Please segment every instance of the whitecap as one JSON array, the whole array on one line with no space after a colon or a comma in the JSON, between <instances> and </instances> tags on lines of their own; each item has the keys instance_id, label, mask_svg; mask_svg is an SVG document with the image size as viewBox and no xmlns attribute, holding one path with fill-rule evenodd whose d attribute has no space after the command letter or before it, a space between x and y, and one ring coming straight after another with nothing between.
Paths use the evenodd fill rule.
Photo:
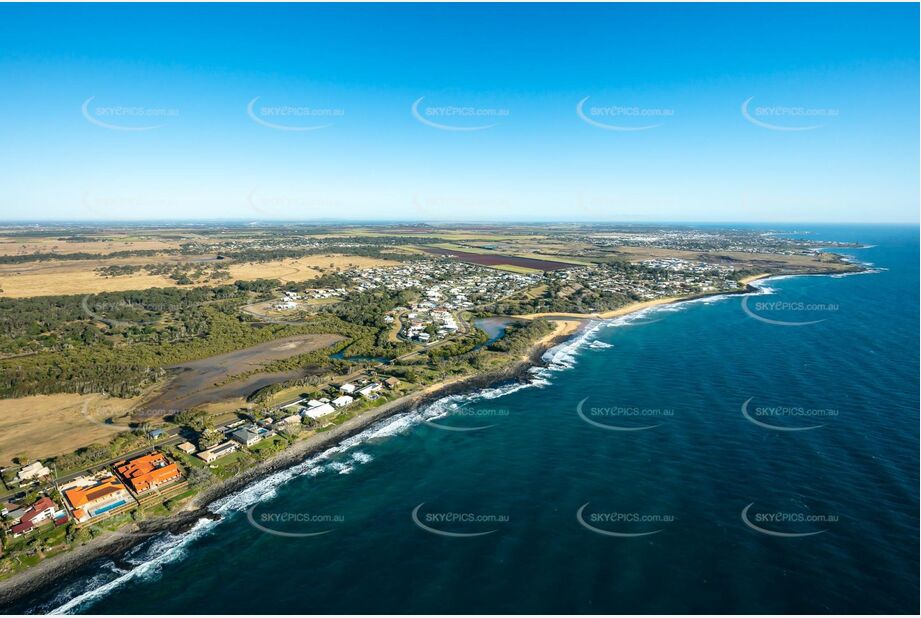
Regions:
<instances>
[{"instance_id":1,"label":"whitecap","mask_svg":"<svg viewBox=\"0 0 921 618\"><path fill-rule=\"evenodd\" d=\"M496 399L530 387L540 388L550 384L549 374L575 366L575 353L594 336L603 323L599 322L593 324L574 339L549 349L542 357L547 366L530 368L531 379L483 389L467 395L453 395L436 400L422 409L421 413L403 412L376 422L357 434L292 467L276 472L208 505L210 510L225 517L231 513L244 511L254 504L270 500L275 497L280 486L297 477L314 477L325 472L348 474L357 466L372 461L373 457L361 451L354 452L346 462L328 460L370 440L381 439L405 432L425 419L436 418L478 401ZM164 566L184 557L189 544L207 534L222 521L202 518L189 531L177 535L169 534L135 548L136 557L128 561L134 568L114 572L115 577L106 581L96 576L76 582L52 603L58 606L47 613L60 614L69 613L106 595L136 578L147 579L159 576Z\"/></svg>"}]
</instances>

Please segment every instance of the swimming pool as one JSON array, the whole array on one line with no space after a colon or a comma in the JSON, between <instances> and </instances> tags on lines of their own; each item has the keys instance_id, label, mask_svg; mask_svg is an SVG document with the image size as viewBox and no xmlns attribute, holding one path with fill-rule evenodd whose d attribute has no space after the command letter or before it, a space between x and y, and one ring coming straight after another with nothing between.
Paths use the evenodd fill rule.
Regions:
<instances>
[{"instance_id":1,"label":"swimming pool","mask_svg":"<svg viewBox=\"0 0 921 618\"><path fill-rule=\"evenodd\" d=\"M126 500L121 500L116 502L102 507L91 512L91 516L95 517L102 514L126 504Z\"/></svg>"}]
</instances>

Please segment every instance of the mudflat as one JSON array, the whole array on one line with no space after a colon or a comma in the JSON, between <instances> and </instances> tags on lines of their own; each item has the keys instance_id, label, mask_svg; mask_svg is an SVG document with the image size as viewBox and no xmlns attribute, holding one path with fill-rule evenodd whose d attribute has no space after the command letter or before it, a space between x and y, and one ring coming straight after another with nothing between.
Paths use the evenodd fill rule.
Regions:
<instances>
[{"instance_id":1,"label":"mudflat","mask_svg":"<svg viewBox=\"0 0 921 618\"><path fill-rule=\"evenodd\" d=\"M177 365L168 368L172 375L162 389L148 401L141 405L136 413L141 412L146 416L164 416L205 404L245 396L267 384L304 375L306 368L283 372L268 372L252 374L238 380L225 382L232 376L249 372L273 361L284 359L330 346L344 338L338 335L326 334L314 334L286 337L243 349Z\"/></svg>"}]
</instances>

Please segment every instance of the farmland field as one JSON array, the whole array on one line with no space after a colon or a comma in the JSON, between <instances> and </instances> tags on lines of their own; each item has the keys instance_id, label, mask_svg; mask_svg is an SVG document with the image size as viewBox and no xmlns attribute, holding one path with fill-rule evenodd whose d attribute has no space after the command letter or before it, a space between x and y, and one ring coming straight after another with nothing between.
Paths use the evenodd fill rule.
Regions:
<instances>
[{"instance_id":1,"label":"farmland field","mask_svg":"<svg viewBox=\"0 0 921 618\"><path fill-rule=\"evenodd\" d=\"M515 266L540 271L549 271L562 269L572 266L571 264L540 259L526 258L514 256L488 253L476 253L454 250L450 250L437 247L423 247L425 251L432 254L452 257L461 261L487 266L497 267L503 265Z\"/></svg>"},{"instance_id":2,"label":"farmland field","mask_svg":"<svg viewBox=\"0 0 921 618\"><path fill-rule=\"evenodd\" d=\"M118 430L116 426L106 426L103 421L111 418L117 426L127 425L129 412L139 399L122 399L101 395L53 394L0 400L0 465L9 465L14 457L24 453L33 459L53 456L68 453L94 442L108 442Z\"/></svg>"},{"instance_id":3,"label":"farmland field","mask_svg":"<svg viewBox=\"0 0 921 618\"><path fill-rule=\"evenodd\" d=\"M155 287L176 287L178 283L167 276L139 271L124 276L106 277L95 270L107 266L192 263L177 256L160 256L105 259L101 255L99 260L56 261L40 261L0 265L0 296L18 298L49 295L80 294L147 289ZM339 255L314 255L301 258L254 263L228 263L229 281L275 278L283 282L298 282L317 278L327 269L361 268L396 265L395 261L361 256ZM193 263L206 263L200 258Z\"/></svg>"}]
</instances>

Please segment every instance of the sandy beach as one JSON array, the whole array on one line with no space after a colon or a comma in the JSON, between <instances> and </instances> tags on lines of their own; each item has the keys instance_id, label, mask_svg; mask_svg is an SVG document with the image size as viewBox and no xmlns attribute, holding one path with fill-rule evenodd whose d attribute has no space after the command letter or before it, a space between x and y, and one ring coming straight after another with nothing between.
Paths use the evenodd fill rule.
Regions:
<instances>
[{"instance_id":1,"label":"sandy beach","mask_svg":"<svg viewBox=\"0 0 921 618\"><path fill-rule=\"evenodd\" d=\"M740 293L745 291L752 282L771 276L768 272L739 279L740 289L735 291L723 291L707 294L701 294L686 296L673 296L631 303L609 311L585 314L560 312L561 313L536 313L513 316L520 319L559 318L572 318L576 320L599 319L610 319L623 316L656 306L685 301L708 296Z\"/></svg>"},{"instance_id":2,"label":"sandy beach","mask_svg":"<svg viewBox=\"0 0 921 618\"><path fill-rule=\"evenodd\" d=\"M753 275L748 277L742 278L739 282L744 285L748 285L753 282L767 277L771 276L770 273L763 273L761 274Z\"/></svg>"}]
</instances>

